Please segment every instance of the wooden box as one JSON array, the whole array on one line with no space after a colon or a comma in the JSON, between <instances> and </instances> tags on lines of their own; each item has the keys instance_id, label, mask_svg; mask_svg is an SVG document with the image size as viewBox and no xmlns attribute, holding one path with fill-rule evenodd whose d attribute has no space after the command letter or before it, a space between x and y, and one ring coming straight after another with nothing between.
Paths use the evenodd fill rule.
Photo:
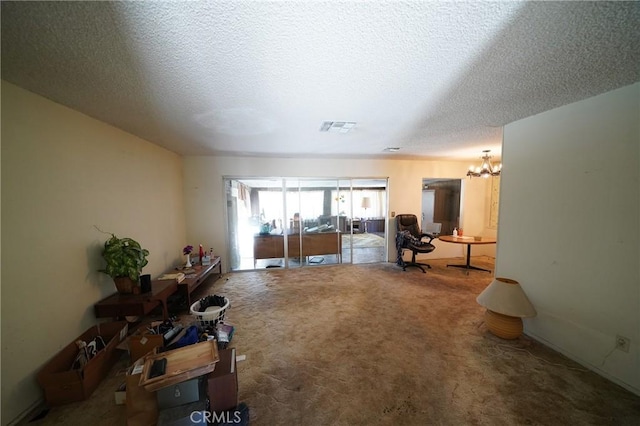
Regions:
<instances>
[{"instance_id":1,"label":"wooden box","mask_svg":"<svg viewBox=\"0 0 640 426\"><path fill-rule=\"evenodd\" d=\"M211 340L198 343L169 351L147 356L144 363L144 368L140 378L140 385L150 392L197 377L207 374L214 370L216 363L220 360L216 340ZM149 375L153 361L166 357L167 361L164 375L150 378Z\"/></svg>"},{"instance_id":2,"label":"wooden box","mask_svg":"<svg viewBox=\"0 0 640 426\"><path fill-rule=\"evenodd\" d=\"M76 338L53 357L42 369L37 375L37 380L44 392L46 402L50 406L55 406L86 399L90 396L117 361L120 354L115 348L127 337L128 325L126 321L102 323L95 325ZM79 370L73 370L72 365L78 354L77 340L82 340L88 343L97 336L101 336L107 346L100 351Z\"/></svg>"}]
</instances>

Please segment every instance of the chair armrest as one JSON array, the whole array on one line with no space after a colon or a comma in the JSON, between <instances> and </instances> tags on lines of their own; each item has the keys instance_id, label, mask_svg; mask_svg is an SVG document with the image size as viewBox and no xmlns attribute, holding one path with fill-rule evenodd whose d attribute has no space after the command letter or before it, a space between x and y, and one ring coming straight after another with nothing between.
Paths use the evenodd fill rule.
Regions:
<instances>
[{"instance_id":1,"label":"chair armrest","mask_svg":"<svg viewBox=\"0 0 640 426\"><path fill-rule=\"evenodd\" d=\"M422 238L427 237L429 239L428 243L432 243L431 242L435 237L434 235L427 233L423 233L420 238L422 241Z\"/></svg>"}]
</instances>

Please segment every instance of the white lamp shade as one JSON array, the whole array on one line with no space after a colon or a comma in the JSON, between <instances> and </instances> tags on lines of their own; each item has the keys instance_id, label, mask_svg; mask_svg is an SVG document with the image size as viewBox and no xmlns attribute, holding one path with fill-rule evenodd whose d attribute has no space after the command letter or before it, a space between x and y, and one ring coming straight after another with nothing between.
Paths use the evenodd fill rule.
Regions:
<instances>
[{"instance_id":1,"label":"white lamp shade","mask_svg":"<svg viewBox=\"0 0 640 426\"><path fill-rule=\"evenodd\" d=\"M371 206L371 201L369 197L363 197L362 200L361 207L365 209L370 208Z\"/></svg>"},{"instance_id":2,"label":"white lamp shade","mask_svg":"<svg viewBox=\"0 0 640 426\"><path fill-rule=\"evenodd\" d=\"M527 317L532 317L537 314L535 309L520 286L518 282L507 278L495 278L491 283L476 299L478 303L491 311L505 315L522 318Z\"/></svg>"}]
</instances>

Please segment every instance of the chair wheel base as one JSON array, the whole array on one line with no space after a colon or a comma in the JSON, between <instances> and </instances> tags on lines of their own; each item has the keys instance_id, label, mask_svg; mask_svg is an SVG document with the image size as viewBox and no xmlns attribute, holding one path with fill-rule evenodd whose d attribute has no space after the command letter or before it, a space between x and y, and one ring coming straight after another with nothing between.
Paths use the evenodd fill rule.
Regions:
<instances>
[{"instance_id":1,"label":"chair wheel base","mask_svg":"<svg viewBox=\"0 0 640 426\"><path fill-rule=\"evenodd\" d=\"M413 263L406 263L403 265L403 271L406 271L406 268L409 267L416 267L420 269L423 273L426 273L425 268L424 270L423 266L429 268L427 269L431 269L431 266L427 264L419 263L411 262Z\"/></svg>"}]
</instances>

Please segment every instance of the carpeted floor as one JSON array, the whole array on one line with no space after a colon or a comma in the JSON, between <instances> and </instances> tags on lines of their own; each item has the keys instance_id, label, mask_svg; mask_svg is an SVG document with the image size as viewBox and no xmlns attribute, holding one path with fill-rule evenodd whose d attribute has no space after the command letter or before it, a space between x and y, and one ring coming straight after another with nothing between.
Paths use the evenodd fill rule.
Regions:
<instances>
[{"instance_id":1,"label":"carpeted floor","mask_svg":"<svg viewBox=\"0 0 640 426\"><path fill-rule=\"evenodd\" d=\"M433 268L425 275L415 268L404 272L393 264L345 265L229 274L199 291L199 296L213 293L227 296L232 302L226 320L237 327L232 344L247 359L238 364L239 398L250 406L252 425L632 425L640 424L640 398L527 337L514 341L503 341L489 334L482 320L483 310L474 299L493 278L489 273L446 268L449 259L431 261ZM88 401L54 409L36 424L124 424L124 407L113 404L113 390L118 380L115 369ZM493 269L492 258L473 258L475 264ZM119 367L127 365L125 356Z\"/></svg>"},{"instance_id":2,"label":"carpeted floor","mask_svg":"<svg viewBox=\"0 0 640 426\"><path fill-rule=\"evenodd\" d=\"M355 248L368 247L384 247L385 243L384 236L379 235L374 233L364 233L360 234L343 234L343 247L349 247L349 239L352 238L353 240L353 247Z\"/></svg>"}]
</instances>

